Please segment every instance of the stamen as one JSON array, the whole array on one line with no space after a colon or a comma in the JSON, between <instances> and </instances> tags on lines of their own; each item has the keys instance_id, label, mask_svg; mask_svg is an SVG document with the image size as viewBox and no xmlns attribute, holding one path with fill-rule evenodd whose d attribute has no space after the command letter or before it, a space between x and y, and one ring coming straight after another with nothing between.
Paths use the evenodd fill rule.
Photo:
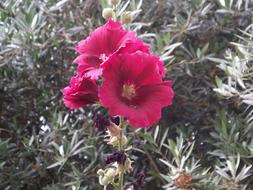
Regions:
<instances>
[{"instance_id":1,"label":"stamen","mask_svg":"<svg viewBox=\"0 0 253 190\"><path fill-rule=\"evenodd\" d=\"M127 98L129 100L130 100L134 97L136 96L136 92L134 84L124 84L123 86L122 93L122 97Z\"/></svg>"}]
</instances>

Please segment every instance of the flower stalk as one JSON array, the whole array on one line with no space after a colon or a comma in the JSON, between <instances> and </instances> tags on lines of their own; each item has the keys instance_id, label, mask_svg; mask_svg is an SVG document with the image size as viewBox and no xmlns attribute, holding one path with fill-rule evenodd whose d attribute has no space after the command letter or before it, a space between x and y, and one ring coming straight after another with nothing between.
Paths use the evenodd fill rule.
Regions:
<instances>
[{"instance_id":1,"label":"flower stalk","mask_svg":"<svg viewBox=\"0 0 253 190\"><path fill-rule=\"evenodd\" d=\"M72 77L70 86L66 87L62 90L64 97L64 102L67 107L71 109L80 108L90 104L100 103L102 107L106 108L111 116L104 117L97 115L94 119L96 128L102 132L107 131L109 138L108 144L113 146L115 149L106 159L107 168L96 171L99 177L99 182L106 190L108 186L113 186L115 190L124 190L125 173L132 170L131 164L132 162L127 154L127 146L128 140L124 132L125 127L129 125L135 128L146 128L151 126L159 121L161 117L161 109L166 106L171 105L174 94L171 81L164 81L166 70L161 59L150 51L150 47L142 40L138 38L136 33L125 29L124 26L128 25L133 21L134 11L125 11L126 7L120 11L116 12L120 5L121 0L107 0L109 6L103 9L102 15L108 22L94 30L89 37L79 42L75 48L79 55L74 61L77 65L77 77ZM134 186L134 189L138 188L144 183L144 178L142 174ZM121 117L121 122L115 122L111 117L116 115Z\"/></svg>"},{"instance_id":2,"label":"flower stalk","mask_svg":"<svg viewBox=\"0 0 253 190\"><path fill-rule=\"evenodd\" d=\"M97 173L99 176L99 182L104 188L105 190L108 185L112 185L113 186L115 190L123 190L124 186L124 176L126 171L129 171L128 172L132 170L131 165L131 161L126 153L126 150L127 138L124 133L125 124L122 119L121 119L118 125L117 125L111 121L109 126L107 126L107 132L110 138L108 144L109 144L116 148L117 151L115 151L111 154L107 156L106 160L106 164L109 166L105 169L99 169ZM117 179L115 183L115 181L116 177Z\"/></svg>"},{"instance_id":3,"label":"flower stalk","mask_svg":"<svg viewBox=\"0 0 253 190\"><path fill-rule=\"evenodd\" d=\"M122 129L120 133L119 144L119 151L122 151L123 149L123 130L124 128L122 119L119 121L121 121L120 126L121 124L121 129ZM124 182L124 170L122 171L120 171L119 178L119 190L123 190Z\"/></svg>"}]
</instances>

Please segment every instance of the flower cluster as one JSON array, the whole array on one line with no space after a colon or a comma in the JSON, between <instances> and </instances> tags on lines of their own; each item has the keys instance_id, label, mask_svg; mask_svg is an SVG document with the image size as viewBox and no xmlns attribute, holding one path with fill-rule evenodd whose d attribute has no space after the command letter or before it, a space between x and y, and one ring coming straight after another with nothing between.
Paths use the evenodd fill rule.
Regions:
<instances>
[{"instance_id":1,"label":"flower cluster","mask_svg":"<svg viewBox=\"0 0 253 190\"><path fill-rule=\"evenodd\" d=\"M151 53L148 46L141 40L137 38L136 33L125 30L120 23L109 19L107 23L93 31L88 38L79 42L75 49L80 55L73 61L78 64L77 72L77 76L71 77L70 86L64 88L62 91L64 95L64 102L67 107L71 109L83 107L89 104L98 102L103 106L108 109L111 116L121 116L127 119L130 125L137 128L148 127L159 121L161 114L161 108L172 104L172 99L174 95L171 86L171 81L163 81L166 71L160 58Z\"/></svg>"}]
</instances>

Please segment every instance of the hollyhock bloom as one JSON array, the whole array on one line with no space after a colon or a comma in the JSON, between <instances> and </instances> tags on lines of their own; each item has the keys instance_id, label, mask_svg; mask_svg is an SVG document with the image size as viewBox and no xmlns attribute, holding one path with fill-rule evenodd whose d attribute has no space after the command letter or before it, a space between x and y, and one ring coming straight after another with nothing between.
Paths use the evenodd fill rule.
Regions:
<instances>
[{"instance_id":1,"label":"hollyhock bloom","mask_svg":"<svg viewBox=\"0 0 253 190\"><path fill-rule=\"evenodd\" d=\"M78 64L78 75L84 75L89 78L97 80L102 73L102 70L100 66L109 56L118 51L122 49L129 53L134 52L138 50L146 52L149 52L149 47L136 37L136 33L127 31L123 29L122 25L118 22L114 21L110 19L107 23L93 31L87 39L80 41L76 47L76 50L80 55L73 61Z\"/></svg>"},{"instance_id":2,"label":"hollyhock bloom","mask_svg":"<svg viewBox=\"0 0 253 190\"><path fill-rule=\"evenodd\" d=\"M118 52L118 54L129 53L135 53L137 51L141 51L150 54L149 50L147 46L143 45L143 42L140 40L135 40L137 41L132 41L127 43L125 47L120 49ZM166 69L165 69L163 61L160 58L160 57L153 55L153 59L157 66L157 69L161 76L164 77L166 73Z\"/></svg>"},{"instance_id":3,"label":"hollyhock bloom","mask_svg":"<svg viewBox=\"0 0 253 190\"><path fill-rule=\"evenodd\" d=\"M108 59L103 65L103 72L104 80L100 89L99 90L99 96L101 104L108 109L111 115L118 115L126 117L132 126L138 128L148 127L160 120L162 107L172 104L172 99L174 95L171 85L171 81L162 82L162 78L157 68L157 57L138 51L131 54L115 54Z\"/></svg>"},{"instance_id":4,"label":"hollyhock bloom","mask_svg":"<svg viewBox=\"0 0 253 190\"><path fill-rule=\"evenodd\" d=\"M164 66L162 65L164 64L162 60L158 57L157 58L157 68L159 72L159 73L163 78L166 74L166 70Z\"/></svg>"},{"instance_id":5,"label":"hollyhock bloom","mask_svg":"<svg viewBox=\"0 0 253 190\"><path fill-rule=\"evenodd\" d=\"M98 91L97 86L95 81L92 80L84 77L80 77L77 76L73 77L72 77L70 82L70 86L66 87L63 90L62 88L62 92L64 96L64 102L65 106L71 109L73 109L83 107L89 104L96 103L94 102L98 101L98 95L97 97Z\"/></svg>"}]
</instances>

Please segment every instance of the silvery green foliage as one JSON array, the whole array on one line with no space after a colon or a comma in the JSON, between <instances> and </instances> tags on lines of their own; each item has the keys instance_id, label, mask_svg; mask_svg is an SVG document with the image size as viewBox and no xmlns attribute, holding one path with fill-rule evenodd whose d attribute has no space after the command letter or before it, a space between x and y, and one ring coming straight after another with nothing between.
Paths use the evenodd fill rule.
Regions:
<instances>
[{"instance_id":1,"label":"silvery green foliage","mask_svg":"<svg viewBox=\"0 0 253 190\"><path fill-rule=\"evenodd\" d=\"M237 154L237 156L229 156L229 158L223 158L221 162L218 162L215 166L215 170L210 168L206 169L200 164L200 160L194 160L192 152L194 147L194 143L186 145L181 135L176 142L168 139L169 145L164 144L165 147L170 150L173 156L171 160L160 159L161 162L166 165L169 171L167 175L161 174L161 175L168 183L162 187L167 190L178 190L177 181L180 175L187 175L191 176L191 186L188 188L194 190L203 189L208 190L217 189L221 190L225 189L238 190L243 190L247 189L248 185L247 181L252 174L252 165L244 164L241 160L240 154Z\"/></svg>"},{"instance_id":2,"label":"silvery green foliage","mask_svg":"<svg viewBox=\"0 0 253 190\"><path fill-rule=\"evenodd\" d=\"M188 144L185 143L183 137L181 136L177 138L176 142L170 139L168 140L168 144L163 144L163 146L167 148L171 153L173 156L171 160L167 160L161 159L161 162L167 166L169 170L169 173L165 175L161 174L164 179L169 183L162 187L167 190L175 190L178 188L175 183L176 180L182 175L186 175L190 177L191 178L191 182L190 182L193 189L197 188L199 184L202 184L204 179L207 177L208 171L209 169L204 170L202 169L200 163L199 165L199 160L197 160L192 156L192 152L194 147L194 143Z\"/></svg>"},{"instance_id":3,"label":"silvery green foliage","mask_svg":"<svg viewBox=\"0 0 253 190\"><path fill-rule=\"evenodd\" d=\"M214 155L220 158L226 158L229 156L235 156L239 154L244 158L248 158L252 157L253 153L253 150L251 146L252 142L252 129L251 125L246 125L248 124L239 120L241 119L235 118L228 118L228 117L224 111L220 111L216 120L215 130L210 133L210 136L213 138L208 139L209 143L215 146L215 150L211 151L209 151L209 154Z\"/></svg>"},{"instance_id":4,"label":"silvery green foliage","mask_svg":"<svg viewBox=\"0 0 253 190\"><path fill-rule=\"evenodd\" d=\"M130 151L135 161L133 174L128 180L131 187L138 171L146 171L146 176L144 189L162 189L163 184L167 189L176 189L173 181L180 170L190 172L196 180L193 187L198 190L226 190L239 182L238 190L244 189L252 190L252 184L248 175L252 173L253 137L252 130L252 33L252 0L144 0L121 0L120 11L131 11L135 19L129 28L144 35L138 36L151 46L152 50L164 60L168 71L167 79L173 79L173 88L176 95L173 108L163 110L163 118L159 124L149 129L135 131L129 127L129 140L134 143ZM0 189L10 189L77 190L87 190L98 189L98 183L96 174L97 168L104 164L102 152L107 152L107 146L101 143L101 137L94 129L91 123L91 113L101 111L95 107L85 110L68 111L63 107L60 89L66 85L74 70L73 60L75 56L73 50L76 43L86 36L95 28L105 22L101 17L102 1L91 0L0 0L0 164ZM237 109L229 107L232 102ZM216 75L217 84L213 92ZM243 121L246 115L248 123ZM224 98L220 99L217 94Z\"/></svg>"},{"instance_id":5,"label":"silvery green foliage","mask_svg":"<svg viewBox=\"0 0 253 190\"><path fill-rule=\"evenodd\" d=\"M45 42L46 34L41 32L47 23L46 18L42 11L37 11L37 8L35 2L24 2L20 1L4 0L0 9L2 10L1 15L1 20L0 27L1 33L0 40L1 46L0 51L0 55L2 55L5 60L5 65L8 59L9 63L7 64L11 64L18 69L26 68L33 69L36 65L34 58L36 51L42 47L44 42Z\"/></svg>"},{"instance_id":6,"label":"silvery green foliage","mask_svg":"<svg viewBox=\"0 0 253 190\"><path fill-rule=\"evenodd\" d=\"M97 153L102 146L95 147L95 138L89 139L90 134L95 132L93 128L86 129L82 128L81 119L90 120L89 111L85 114L83 110L70 112L58 110L61 106L60 91L71 70L72 53L70 47L74 46L77 34L82 30L82 36L90 31L84 31L84 26L90 26L89 18L83 19L82 13L83 1L61 1L1 0L0 5L0 98L0 126L0 189L79 189L84 178L86 182L85 189L95 182L93 177L87 177L88 172L92 173L98 159ZM77 166L82 162L84 167ZM92 15L97 14L94 10ZM79 11L72 9L76 7Z\"/></svg>"},{"instance_id":7,"label":"silvery green foliage","mask_svg":"<svg viewBox=\"0 0 253 190\"><path fill-rule=\"evenodd\" d=\"M244 167L239 167L240 165L240 156L238 153L237 157L231 157L220 164L223 165L220 167L216 166L216 168L215 172L219 175L221 176L221 180L223 181L222 187L226 189L237 190L244 190L247 188L248 184L245 185L241 183L245 180L245 179L252 175L252 170L251 172L252 165L247 166L247 165L242 166Z\"/></svg>"},{"instance_id":8,"label":"silvery green foliage","mask_svg":"<svg viewBox=\"0 0 253 190\"><path fill-rule=\"evenodd\" d=\"M249 124L253 122L253 82L252 78L253 72L253 63L252 58L253 60L252 43L252 37L253 37L251 33L252 29L252 25L251 25L245 29L247 30L241 30L242 36L237 35L240 41L231 43L234 47L233 50L229 49L225 52L224 59L212 58L207 58L210 60L218 63L217 67L222 70L223 70L226 76L222 78L216 76L216 83L217 87L213 89L215 91L225 98L235 98L239 105L244 106L245 113Z\"/></svg>"}]
</instances>

